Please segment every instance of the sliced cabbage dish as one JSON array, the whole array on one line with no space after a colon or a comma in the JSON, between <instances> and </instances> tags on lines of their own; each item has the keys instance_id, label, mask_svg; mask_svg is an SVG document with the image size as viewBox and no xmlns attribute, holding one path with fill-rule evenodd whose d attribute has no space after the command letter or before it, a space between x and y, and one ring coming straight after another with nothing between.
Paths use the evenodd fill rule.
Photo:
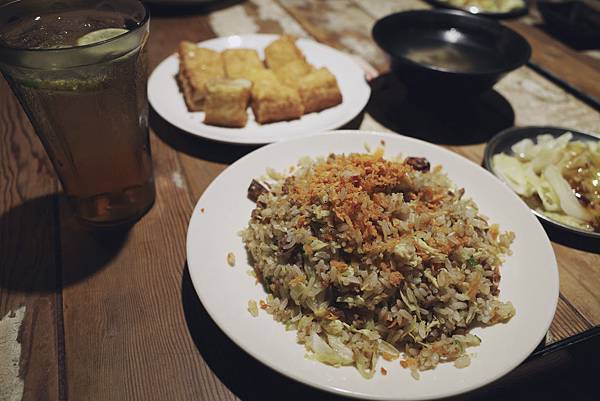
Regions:
<instances>
[{"instance_id":1,"label":"sliced cabbage dish","mask_svg":"<svg viewBox=\"0 0 600 401\"><path fill-rule=\"evenodd\" d=\"M554 220L587 231L600 232L600 141L573 141L573 136L569 131L557 137L547 134L537 136L535 144L531 139L524 139L511 146L512 155L503 153L495 155L492 160L494 171L518 194L534 209Z\"/></svg>"},{"instance_id":2,"label":"sliced cabbage dish","mask_svg":"<svg viewBox=\"0 0 600 401\"><path fill-rule=\"evenodd\" d=\"M524 0L444 0L449 4L453 6L465 9L469 11L473 10L494 13L505 13L516 9L520 9L526 7Z\"/></svg>"}]
</instances>

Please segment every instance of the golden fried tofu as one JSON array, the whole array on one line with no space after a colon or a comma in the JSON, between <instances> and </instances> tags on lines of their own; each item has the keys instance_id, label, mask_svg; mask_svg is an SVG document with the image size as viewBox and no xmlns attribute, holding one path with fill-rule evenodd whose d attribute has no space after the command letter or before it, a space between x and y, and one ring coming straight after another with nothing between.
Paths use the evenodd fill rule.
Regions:
<instances>
[{"instance_id":1,"label":"golden fried tofu","mask_svg":"<svg viewBox=\"0 0 600 401\"><path fill-rule=\"evenodd\" d=\"M180 66L177 78L184 96L187 106L190 111L197 111L202 110L206 92L205 86L207 81L214 78L223 78L225 75L223 61L220 53L209 49L197 47L194 43L186 41L182 41L178 48L178 52L180 60Z\"/></svg>"},{"instance_id":2,"label":"golden fried tofu","mask_svg":"<svg viewBox=\"0 0 600 401\"><path fill-rule=\"evenodd\" d=\"M248 72L257 69L266 69L258 54L255 49L237 48L234 49L228 49L222 52L227 77L234 79L240 79L238 78L248 79Z\"/></svg>"},{"instance_id":3,"label":"golden fried tofu","mask_svg":"<svg viewBox=\"0 0 600 401\"><path fill-rule=\"evenodd\" d=\"M282 35L281 37L268 45L264 50L266 63L268 67L274 70L277 70L289 63L296 60L304 60L305 58L301 51L295 44L296 38L289 35Z\"/></svg>"},{"instance_id":4,"label":"golden fried tofu","mask_svg":"<svg viewBox=\"0 0 600 401\"><path fill-rule=\"evenodd\" d=\"M247 71L247 78L254 84L260 82L264 82L279 83L279 80L276 74L272 70L268 69L256 69Z\"/></svg>"},{"instance_id":5,"label":"golden fried tofu","mask_svg":"<svg viewBox=\"0 0 600 401\"><path fill-rule=\"evenodd\" d=\"M204 105L205 117L204 124L239 128L245 126L247 121L247 109L250 96L251 82L244 79L229 79L218 78L207 81L206 86L207 93Z\"/></svg>"},{"instance_id":6,"label":"golden fried tofu","mask_svg":"<svg viewBox=\"0 0 600 401\"><path fill-rule=\"evenodd\" d=\"M290 62L275 71L275 73L280 81L285 85L295 88L297 88L300 79L306 75L314 71L314 67L307 62L303 59L298 59Z\"/></svg>"},{"instance_id":7,"label":"golden fried tofu","mask_svg":"<svg viewBox=\"0 0 600 401\"><path fill-rule=\"evenodd\" d=\"M293 120L301 117L304 110L301 99L297 90L284 85L277 79L275 75L265 74L258 74L262 76L254 79L251 94L251 107L254 113L256 122L262 123Z\"/></svg>"},{"instance_id":8,"label":"golden fried tofu","mask_svg":"<svg viewBox=\"0 0 600 401\"><path fill-rule=\"evenodd\" d=\"M323 110L342 103L342 96L335 77L327 68L323 67L300 78L298 85L298 91L302 100L305 113L309 113Z\"/></svg>"}]
</instances>

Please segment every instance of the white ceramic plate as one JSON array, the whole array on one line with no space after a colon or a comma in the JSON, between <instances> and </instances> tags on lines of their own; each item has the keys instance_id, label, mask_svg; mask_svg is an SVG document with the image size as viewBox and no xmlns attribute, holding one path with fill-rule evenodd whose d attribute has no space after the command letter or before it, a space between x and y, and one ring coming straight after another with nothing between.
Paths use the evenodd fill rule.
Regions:
<instances>
[{"instance_id":1,"label":"white ceramic plate","mask_svg":"<svg viewBox=\"0 0 600 401\"><path fill-rule=\"evenodd\" d=\"M179 65L178 57L174 54L165 59L152 73L148 82L148 95L150 103L157 113L171 124L192 134L217 141L241 144L264 144L294 138L341 127L359 114L368 102L370 95L370 88L364 78L364 73L360 66L349 56L332 48L307 39L298 39L297 44L309 62L316 67L326 67L335 75L344 100L340 105L315 113L304 115L298 120L279 122L261 125L255 122L253 114L250 109L248 122L245 128L225 128L203 124L204 112L188 112L175 78ZM255 48L264 59L263 49L279 36L262 34L236 36L223 37L198 43L199 46L221 51L230 48Z\"/></svg>"},{"instance_id":2,"label":"white ceramic plate","mask_svg":"<svg viewBox=\"0 0 600 401\"><path fill-rule=\"evenodd\" d=\"M397 135L356 131L336 131L273 144L252 152L223 171L208 187L195 207L188 229L187 246L188 265L193 284L204 306L217 325L239 346L260 361L284 375L320 389L353 397L382 400L420 400L450 396L480 387L502 376L520 364L542 340L553 318L558 297L558 269L550 243L541 225L521 200L499 180L481 167L447 150L425 142ZM401 368L397 360L392 362L380 360L378 366L384 366L389 373L385 376L378 373L370 380L363 379L354 367L335 368L304 358L305 348L295 342L295 332L286 330L262 310L256 319L247 312L247 300L265 299L264 289L247 274L249 267L241 238L237 234L247 223L254 205L246 196L251 179L264 175L267 166L281 170L306 155L313 156L335 153L364 152L364 142L374 148L384 139L386 155L426 156L433 164L441 164L452 180L477 202L482 213L505 229L515 231L516 237L511 249L515 252L503 264L500 299L513 301L517 313L508 323L471 330L483 339L481 345L468 350L476 354L468 368L458 369L451 364L443 364L431 371L422 372L420 381L414 380L407 369ZM231 250L238 259L234 268L228 266L226 256Z\"/></svg>"}]
</instances>

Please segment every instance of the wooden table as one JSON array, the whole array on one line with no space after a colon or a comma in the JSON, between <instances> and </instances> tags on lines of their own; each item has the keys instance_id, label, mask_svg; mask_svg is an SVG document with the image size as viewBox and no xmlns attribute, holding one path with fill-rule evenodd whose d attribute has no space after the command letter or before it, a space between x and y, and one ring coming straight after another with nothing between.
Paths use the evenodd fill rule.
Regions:
<instances>
[{"instance_id":1,"label":"wooden table","mask_svg":"<svg viewBox=\"0 0 600 401\"><path fill-rule=\"evenodd\" d=\"M151 140L158 197L152 210L126 234L97 234L80 227L71 216L50 163L29 122L3 80L0 84L0 319L0 372L4 366L7 376L0 376L0 400L73 400L164 400L303 399L326 398L323 394L293 382L265 368L230 342L207 316L193 291L186 266L185 233L193 206L208 184L228 165L253 149L208 142L180 132L153 114ZM369 37L374 20L394 11L429 7L418 0L369 1L365 0L302 1L298 0L254 0L218 8L159 10L153 15L148 51L151 69L173 52L180 39L199 41L216 36L257 32L288 33L317 40L361 57L383 74L373 81L373 97L365 112L349 127L402 133L442 144L480 164L486 140L499 130L513 125L557 125L600 133L600 113L537 72L541 67L584 93L597 96L600 71L592 59L570 50L524 21L507 23L528 37L534 48L535 70L526 66L511 73L478 103L456 116L432 112L405 102L400 85L386 73L389 62ZM575 248L587 245L560 236L553 244L560 270L560 301L547 341L553 342L600 324L600 255Z\"/></svg>"}]
</instances>

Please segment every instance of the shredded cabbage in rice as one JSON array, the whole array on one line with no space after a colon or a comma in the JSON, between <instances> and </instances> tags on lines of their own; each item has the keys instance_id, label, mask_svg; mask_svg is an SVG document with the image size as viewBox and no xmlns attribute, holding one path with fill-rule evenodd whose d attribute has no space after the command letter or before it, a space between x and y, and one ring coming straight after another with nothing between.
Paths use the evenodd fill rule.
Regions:
<instances>
[{"instance_id":1,"label":"shredded cabbage in rice","mask_svg":"<svg viewBox=\"0 0 600 401\"><path fill-rule=\"evenodd\" d=\"M387 161L380 149L373 154L332 155L314 160L304 158L290 176L269 173L271 181L256 198L256 205L247 227L241 233L258 280L263 284L268 294L264 309L289 329L297 330L298 341L305 346L311 358L333 366L354 365L365 378L373 377L379 356L389 361L401 358L400 364L418 378L419 371L431 369L443 362L453 361L456 367L467 367L470 361L466 348L480 344L480 339L468 332L475 325L491 325L508 320L516 313L512 303L499 301L500 267L514 237L512 232L503 233L480 214L474 201L464 197L464 189L457 189L438 166L431 170L427 159L409 158L402 161Z\"/></svg>"}]
</instances>

